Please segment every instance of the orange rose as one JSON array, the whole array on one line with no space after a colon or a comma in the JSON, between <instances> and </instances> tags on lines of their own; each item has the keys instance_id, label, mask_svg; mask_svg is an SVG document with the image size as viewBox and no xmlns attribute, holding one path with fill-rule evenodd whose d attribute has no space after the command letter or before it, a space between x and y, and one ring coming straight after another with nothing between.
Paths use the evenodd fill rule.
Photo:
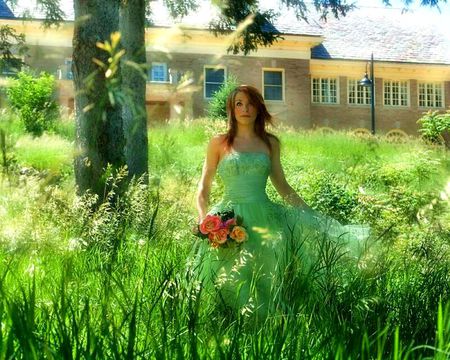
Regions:
<instances>
[{"instance_id":1,"label":"orange rose","mask_svg":"<svg viewBox=\"0 0 450 360\"><path fill-rule=\"evenodd\" d=\"M217 231L209 233L208 237L213 244L215 243L218 244L222 244L226 242L228 233L229 233L228 229L224 228L222 228Z\"/></svg>"},{"instance_id":2,"label":"orange rose","mask_svg":"<svg viewBox=\"0 0 450 360\"><path fill-rule=\"evenodd\" d=\"M240 226L234 226L230 234L230 237L239 243L246 241L248 238L248 234L244 227Z\"/></svg>"},{"instance_id":3,"label":"orange rose","mask_svg":"<svg viewBox=\"0 0 450 360\"><path fill-rule=\"evenodd\" d=\"M221 219L219 216L213 215L207 215L200 225L199 228L200 228L200 232L206 235L212 232L214 232L220 229L221 223Z\"/></svg>"}]
</instances>

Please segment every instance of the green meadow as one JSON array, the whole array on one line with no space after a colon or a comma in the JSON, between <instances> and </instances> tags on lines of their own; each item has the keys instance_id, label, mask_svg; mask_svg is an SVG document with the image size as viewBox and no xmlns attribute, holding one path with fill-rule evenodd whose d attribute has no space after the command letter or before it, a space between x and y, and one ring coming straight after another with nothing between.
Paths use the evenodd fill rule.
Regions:
<instances>
[{"instance_id":1,"label":"green meadow","mask_svg":"<svg viewBox=\"0 0 450 360\"><path fill-rule=\"evenodd\" d=\"M115 193L124 180L125 172L110 177L106 201L96 208L94 195L76 196L72 163L74 154L73 123L68 121L58 124L52 132L36 138L26 135L15 117L2 113L0 127L5 135L1 144L0 207L0 359L386 359L446 359L450 356L450 158L444 147L426 144L416 137L393 143L381 136L366 138L356 137L344 132L326 135L319 132L274 128L282 143L282 161L288 181L312 207L345 223L369 223L376 236L374 248L358 261L345 261L328 247L322 252L320 274L306 275L293 271L288 286L292 307L256 322L250 311L234 311L221 307L216 294L207 291L188 264L198 239L190 233L196 219L195 196L207 142L212 135L225 129L225 123L203 119L150 126L149 131L149 185L136 179L120 197ZM221 199L222 184L217 178L210 197L211 204ZM274 201L282 201L269 182L267 192Z\"/></svg>"}]
</instances>

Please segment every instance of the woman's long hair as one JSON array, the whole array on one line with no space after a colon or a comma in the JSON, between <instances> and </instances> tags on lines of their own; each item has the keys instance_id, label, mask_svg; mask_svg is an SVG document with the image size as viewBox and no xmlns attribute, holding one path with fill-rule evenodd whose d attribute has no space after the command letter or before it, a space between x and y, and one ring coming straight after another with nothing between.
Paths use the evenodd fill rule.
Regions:
<instances>
[{"instance_id":1,"label":"woman's long hair","mask_svg":"<svg viewBox=\"0 0 450 360\"><path fill-rule=\"evenodd\" d=\"M235 101L236 95L240 92L246 93L250 101L257 109L257 116L254 125L254 130L256 134L268 147L270 152L272 151L272 146L269 138L273 138L279 141L277 137L266 130L266 125L268 124L273 125L272 116L268 111L264 102L264 100L259 90L252 86L248 85L240 85L233 90L228 97L226 107L227 107L228 121L228 130L225 138L228 148L231 148L237 133L237 122L234 109L235 107Z\"/></svg>"}]
</instances>

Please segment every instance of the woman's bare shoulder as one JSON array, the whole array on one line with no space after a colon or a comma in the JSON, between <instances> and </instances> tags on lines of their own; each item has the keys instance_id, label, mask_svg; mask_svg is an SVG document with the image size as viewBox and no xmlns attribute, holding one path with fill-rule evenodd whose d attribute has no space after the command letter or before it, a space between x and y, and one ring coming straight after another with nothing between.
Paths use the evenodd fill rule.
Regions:
<instances>
[{"instance_id":1,"label":"woman's bare shoulder","mask_svg":"<svg viewBox=\"0 0 450 360\"><path fill-rule=\"evenodd\" d=\"M210 140L210 146L217 147L221 147L224 143L226 139L226 134L217 134L219 135L214 135Z\"/></svg>"},{"instance_id":2,"label":"woman's bare shoulder","mask_svg":"<svg viewBox=\"0 0 450 360\"><path fill-rule=\"evenodd\" d=\"M279 149L280 147L280 140L275 135L271 134L269 134L269 140L272 147L272 148Z\"/></svg>"},{"instance_id":3,"label":"woman's bare shoulder","mask_svg":"<svg viewBox=\"0 0 450 360\"><path fill-rule=\"evenodd\" d=\"M219 142L221 142L225 141L225 140L227 136L227 134L225 133L223 134L217 134L212 137L212 139L214 139Z\"/></svg>"}]
</instances>

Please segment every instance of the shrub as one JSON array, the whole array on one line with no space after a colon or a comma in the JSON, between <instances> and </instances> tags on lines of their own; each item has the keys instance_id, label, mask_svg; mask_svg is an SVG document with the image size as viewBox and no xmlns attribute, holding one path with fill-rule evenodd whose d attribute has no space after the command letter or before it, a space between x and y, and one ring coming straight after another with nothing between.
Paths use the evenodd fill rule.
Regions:
<instances>
[{"instance_id":1,"label":"shrub","mask_svg":"<svg viewBox=\"0 0 450 360\"><path fill-rule=\"evenodd\" d=\"M42 72L39 77L34 77L31 73L25 72L19 72L17 80L13 80L7 92L8 99L13 109L16 110L21 120L24 124L26 131L36 136L40 136L45 130L50 130L57 115L58 106L55 100L55 83L53 75Z\"/></svg>"},{"instance_id":2,"label":"shrub","mask_svg":"<svg viewBox=\"0 0 450 360\"><path fill-rule=\"evenodd\" d=\"M417 121L421 126L419 131L424 139L431 142L436 143L441 143L441 135L446 131L450 132L450 111L448 111L444 114L439 114L438 111L428 111Z\"/></svg>"},{"instance_id":3,"label":"shrub","mask_svg":"<svg viewBox=\"0 0 450 360\"><path fill-rule=\"evenodd\" d=\"M307 193L305 199L315 209L332 217L344 224L349 222L358 203L357 200L357 194L348 188L346 184L343 183L332 174L323 172L312 174L308 180L308 195Z\"/></svg>"},{"instance_id":4,"label":"shrub","mask_svg":"<svg viewBox=\"0 0 450 360\"><path fill-rule=\"evenodd\" d=\"M209 117L212 119L227 119L226 104L227 99L229 95L238 85L237 78L234 76L229 76L219 89L217 92L215 92L209 104L207 112Z\"/></svg>"}]
</instances>

